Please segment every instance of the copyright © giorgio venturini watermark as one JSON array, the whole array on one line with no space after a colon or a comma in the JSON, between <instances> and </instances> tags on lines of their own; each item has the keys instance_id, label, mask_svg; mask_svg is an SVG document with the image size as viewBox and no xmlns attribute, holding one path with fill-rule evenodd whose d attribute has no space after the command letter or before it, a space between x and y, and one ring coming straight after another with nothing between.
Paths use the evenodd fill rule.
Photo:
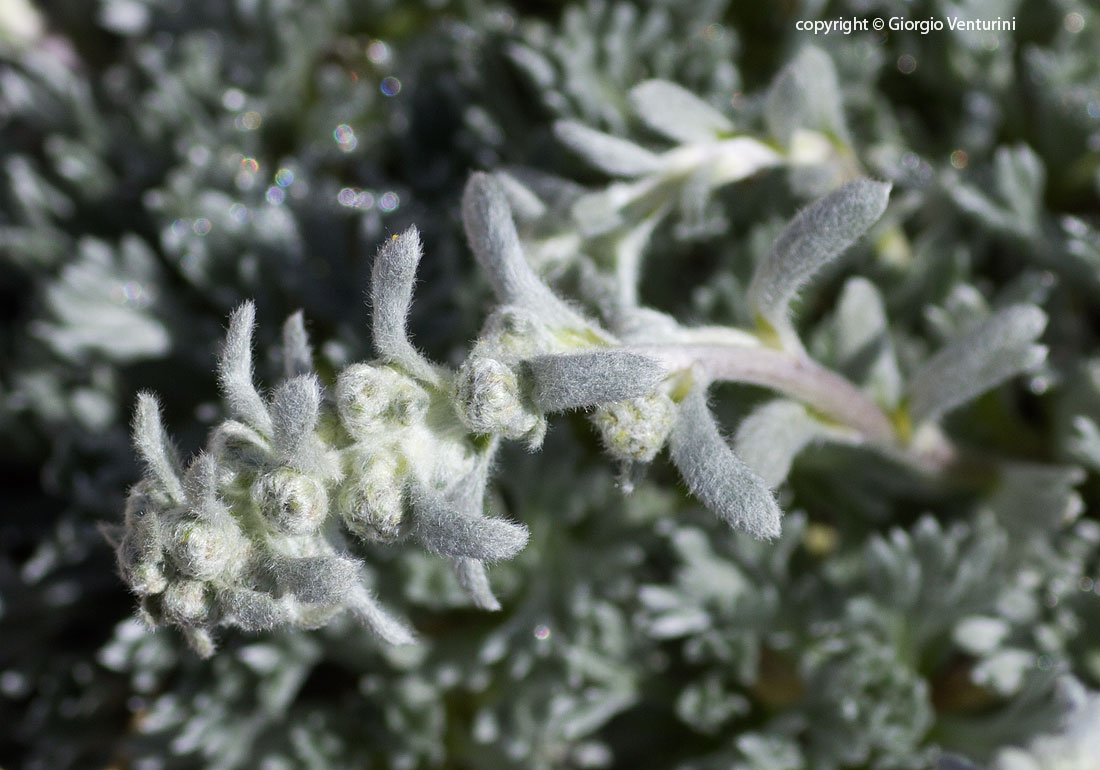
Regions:
<instances>
[{"instance_id":1,"label":"copyright \u00a9 giorgio venturini watermark","mask_svg":"<svg viewBox=\"0 0 1100 770\"><path fill-rule=\"evenodd\" d=\"M952 16L912 19L902 16L864 18L848 17L832 19L799 19L795 23L796 30L817 35L848 35L869 32L905 32L925 35L946 30L966 32L1016 32L1016 17L998 17L986 19L968 19Z\"/></svg>"}]
</instances>

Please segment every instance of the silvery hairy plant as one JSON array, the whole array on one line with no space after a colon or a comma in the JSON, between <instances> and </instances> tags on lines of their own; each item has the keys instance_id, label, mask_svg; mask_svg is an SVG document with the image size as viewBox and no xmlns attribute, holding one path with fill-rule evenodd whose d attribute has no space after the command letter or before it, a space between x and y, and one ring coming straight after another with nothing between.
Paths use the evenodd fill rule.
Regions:
<instances>
[{"instance_id":1,"label":"silvery hairy plant","mask_svg":"<svg viewBox=\"0 0 1100 770\"><path fill-rule=\"evenodd\" d=\"M415 228L391 237L377 252L370 293L375 360L350 364L326 388L312 367L302 314L291 315L283 329L285 379L267 394L254 381L252 360L253 304L245 303L232 314L217 371L230 417L213 430L204 449L184 466L166 434L153 395L138 397L133 440L147 472L130 494L123 526L108 528L122 575L140 599L141 614L150 625L178 624L199 654L211 655L219 625L258 631L283 626L316 627L347 611L387 644L413 642L412 630L382 609L361 579L361 562L351 554L348 537L385 543L415 540L428 551L451 560L458 580L479 608L498 609L485 564L513 557L528 541L525 526L485 512L485 490L500 441L515 440L537 450L553 413L587 409L604 446L629 476L665 449L693 496L734 528L764 540L779 536L781 514L772 490L784 479L794 456L812 442L829 440L866 446L931 473L946 472L966 454L946 439L937 421L950 410L1043 359L1046 349L1034 344L1046 323L1042 310L1026 304L1004 308L929 358L901 388L861 387L810 359L792 318L792 301L818 270L845 251L879 219L887 205L890 185L862 179L848 183L808 207L791 221L757 269L747 293L754 328L692 328L637 304L637 291L624 291L591 314L559 297L532 267L514 222L510 200L530 193L512 177L475 173L466 186L461 210L470 246L498 300L465 361L455 371L427 360L410 341L405 324L422 247ZM722 380L762 385L783 396L750 414L730 446L707 405L708 387ZM710 111L687 102L676 119L699 130L665 130L689 138L724 126ZM587 144L591 157L618 152L576 128L567 129L568 141ZM865 304L882 306L870 284L862 283L850 295ZM759 148L723 145L721 152L748 154L741 167L756 163Z\"/></svg>"}]
</instances>

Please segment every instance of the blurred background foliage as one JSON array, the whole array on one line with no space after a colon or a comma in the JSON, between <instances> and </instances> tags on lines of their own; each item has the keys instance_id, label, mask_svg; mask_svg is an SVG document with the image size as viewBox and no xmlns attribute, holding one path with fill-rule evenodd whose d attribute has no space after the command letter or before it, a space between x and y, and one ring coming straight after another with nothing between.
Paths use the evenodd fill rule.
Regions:
<instances>
[{"instance_id":1,"label":"blurred background foliage","mask_svg":"<svg viewBox=\"0 0 1100 770\"><path fill-rule=\"evenodd\" d=\"M0 465L5 499L0 545L0 766L29 768L446 767L920 768L932 765L940 746L984 763L1058 725L1067 681L1100 688L1100 432L1100 7L1083 0L863 0L521 3L373 0L6 0L0 8ZM136 391L156 389L181 449L193 452L219 416L213 357L228 312L246 297L257 300L261 379L278 371L274 340L283 317L304 307L324 375L368 354L364 297L373 251L384 236L417 223L426 245L411 323L417 344L438 360L457 362L476 333L489 292L462 240L457 201L471 169L530 168L595 187L606 182L555 140L551 123L564 117L659 148L629 107L628 89L649 77L676 81L723 111L739 129L779 142L765 112L768 87L808 43L824 49L834 65L845 130L833 137L865 173L896 184L879 235L804 297L801 317L815 354L830 365L844 319L833 311L846 278L863 274L881 291L903 368L994 308L1025 298L1049 312L1050 361L1026 381L996 390L948 421L954 435L1020 465L978 493L934 486L854 450L815 449L800 457L780 495L788 516L777 544L752 543L699 510L661 463L626 497L581 416L558 420L539 456L508 448L492 503L533 530L525 554L491 572L505 609L494 615L473 609L439 560L404 549L363 549L378 594L407 615L424 640L416 649L382 649L350 623L311 633L228 635L217 658L201 663L173 632L142 630L96 523L119 520L127 487L139 477L126 434ZM647 303L692 322L743 322L743 284L782 223L807 201L806 179L771 171L717 192L700 228L667 223L656 234L642 289ZM795 20L890 16L1017 19L1015 33L809 35L795 30ZM715 399L729 421L763 398L754 388L723 386Z\"/></svg>"}]
</instances>

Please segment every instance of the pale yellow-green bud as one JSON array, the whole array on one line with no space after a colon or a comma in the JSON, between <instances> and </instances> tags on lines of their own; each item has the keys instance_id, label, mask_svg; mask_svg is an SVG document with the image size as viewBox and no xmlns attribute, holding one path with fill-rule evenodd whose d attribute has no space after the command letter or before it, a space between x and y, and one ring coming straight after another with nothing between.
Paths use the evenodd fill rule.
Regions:
<instances>
[{"instance_id":1,"label":"pale yellow-green bud","mask_svg":"<svg viewBox=\"0 0 1100 770\"><path fill-rule=\"evenodd\" d=\"M532 314L517 307L505 306L497 309L487 320L475 351L479 349L492 356L508 362L518 361L540 352L549 352L555 345L552 334Z\"/></svg>"},{"instance_id":2,"label":"pale yellow-green bud","mask_svg":"<svg viewBox=\"0 0 1100 770\"><path fill-rule=\"evenodd\" d=\"M161 564L150 560L141 560L134 565L126 572L131 587L138 595L154 595L162 592L169 586Z\"/></svg>"},{"instance_id":3,"label":"pale yellow-green bud","mask_svg":"<svg viewBox=\"0 0 1100 770\"><path fill-rule=\"evenodd\" d=\"M343 424L354 439L383 431L395 425L408 425L423 419L430 405L430 396L416 381L390 366L360 363L351 365L340 374L336 388L337 407Z\"/></svg>"},{"instance_id":4,"label":"pale yellow-green bud","mask_svg":"<svg viewBox=\"0 0 1100 770\"><path fill-rule=\"evenodd\" d=\"M187 625L194 625L202 623L209 619L213 609L213 605L206 583L195 580L179 580L170 584L163 595L163 605L165 613L176 622Z\"/></svg>"},{"instance_id":5,"label":"pale yellow-green bud","mask_svg":"<svg viewBox=\"0 0 1100 770\"><path fill-rule=\"evenodd\" d=\"M365 539L383 542L391 542L399 537L405 506L404 475L401 461L391 452L368 453L355 450L349 457L349 472L338 494L337 507L349 530L358 536Z\"/></svg>"},{"instance_id":6,"label":"pale yellow-green bud","mask_svg":"<svg viewBox=\"0 0 1100 770\"><path fill-rule=\"evenodd\" d=\"M239 574L249 556L250 545L233 520L220 527L199 518L180 523L174 530L173 551L178 568L185 574L200 580L213 580L230 581Z\"/></svg>"},{"instance_id":7,"label":"pale yellow-green bud","mask_svg":"<svg viewBox=\"0 0 1100 770\"><path fill-rule=\"evenodd\" d=\"M255 430L242 423L232 420L225 420L214 429L209 441L209 452L216 458L219 471L228 471L236 473L261 467L271 452L268 442Z\"/></svg>"},{"instance_id":8,"label":"pale yellow-green bud","mask_svg":"<svg viewBox=\"0 0 1100 770\"><path fill-rule=\"evenodd\" d=\"M497 359L473 355L463 363L455 380L454 396L457 412L464 425L473 433L499 435L511 439L525 439L534 444L539 444L546 431L546 418L536 412L523 393L517 373L511 368Z\"/></svg>"},{"instance_id":9,"label":"pale yellow-green bud","mask_svg":"<svg viewBox=\"0 0 1100 770\"><path fill-rule=\"evenodd\" d=\"M605 448L613 456L623 461L651 462L668 439L676 418L676 406L665 393L655 393L649 395L605 405L597 409L591 419L599 433Z\"/></svg>"},{"instance_id":10,"label":"pale yellow-green bud","mask_svg":"<svg viewBox=\"0 0 1100 770\"><path fill-rule=\"evenodd\" d=\"M253 485L252 499L260 507L262 515L278 530L290 534L308 534L316 531L326 519L329 511L328 495L323 483L312 477L288 468L281 468L262 475Z\"/></svg>"}]
</instances>

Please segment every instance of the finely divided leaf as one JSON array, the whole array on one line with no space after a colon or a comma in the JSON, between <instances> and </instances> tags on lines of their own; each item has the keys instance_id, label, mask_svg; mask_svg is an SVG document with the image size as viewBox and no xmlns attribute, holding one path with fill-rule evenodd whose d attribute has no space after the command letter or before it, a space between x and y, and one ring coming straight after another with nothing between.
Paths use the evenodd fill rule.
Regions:
<instances>
[{"instance_id":1,"label":"finely divided leaf","mask_svg":"<svg viewBox=\"0 0 1100 770\"><path fill-rule=\"evenodd\" d=\"M670 448L672 459L692 493L718 516L735 528L763 539L776 538L780 532L780 511L765 481L736 456L722 437L705 400L705 390L696 387L682 402L680 417L670 436Z\"/></svg>"},{"instance_id":2,"label":"finely divided leaf","mask_svg":"<svg viewBox=\"0 0 1100 770\"><path fill-rule=\"evenodd\" d=\"M419 232L415 227L411 227L401 234L393 236L381 246L374 262L371 284L372 330L374 347L379 356L406 369L410 375L432 382L438 378L431 364L416 350L408 339L406 322L412 299L416 272L422 253Z\"/></svg>"},{"instance_id":3,"label":"finely divided leaf","mask_svg":"<svg viewBox=\"0 0 1100 770\"><path fill-rule=\"evenodd\" d=\"M801 350L788 318L790 304L798 292L820 268L852 245L882 214L886 207L891 185L867 180L856 180L822 198L798 214L780 235L769 254L758 267L749 288L748 297L752 311L778 332L785 347Z\"/></svg>"},{"instance_id":4,"label":"finely divided leaf","mask_svg":"<svg viewBox=\"0 0 1100 770\"><path fill-rule=\"evenodd\" d=\"M654 173L660 169L661 163L659 156L630 141L615 137L590 128L574 121L563 120L555 122L554 131L559 140L594 166L614 176L629 177L636 177Z\"/></svg>"},{"instance_id":5,"label":"finely divided leaf","mask_svg":"<svg viewBox=\"0 0 1100 770\"><path fill-rule=\"evenodd\" d=\"M611 349L578 353L536 356L527 362L534 386L534 399L536 407L543 412L557 412L620 401L645 395L651 393L666 375L664 367L656 360L640 354Z\"/></svg>"},{"instance_id":6,"label":"finely divided leaf","mask_svg":"<svg viewBox=\"0 0 1100 770\"><path fill-rule=\"evenodd\" d=\"M634 87L629 94L631 105L641 120L651 129L671 139L685 143L713 141L721 135L733 132L733 125L729 119L693 94L675 83L662 80L648 80Z\"/></svg>"},{"instance_id":7,"label":"finely divided leaf","mask_svg":"<svg viewBox=\"0 0 1100 770\"><path fill-rule=\"evenodd\" d=\"M218 365L219 380L226 399L233 414L265 436L271 436L272 429L271 418L264 402L253 381L252 348L252 338L255 321L255 305L250 301L246 301L231 314L226 340Z\"/></svg>"},{"instance_id":8,"label":"finely divided leaf","mask_svg":"<svg viewBox=\"0 0 1100 770\"><path fill-rule=\"evenodd\" d=\"M1010 378L1039 365L1046 358L1046 347L1032 344L1041 335L1046 324L1046 315L1035 305L1019 304L1005 308L931 357L911 378L907 390L910 412L914 424L936 419Z\"/></svg>"}]
</instances>

